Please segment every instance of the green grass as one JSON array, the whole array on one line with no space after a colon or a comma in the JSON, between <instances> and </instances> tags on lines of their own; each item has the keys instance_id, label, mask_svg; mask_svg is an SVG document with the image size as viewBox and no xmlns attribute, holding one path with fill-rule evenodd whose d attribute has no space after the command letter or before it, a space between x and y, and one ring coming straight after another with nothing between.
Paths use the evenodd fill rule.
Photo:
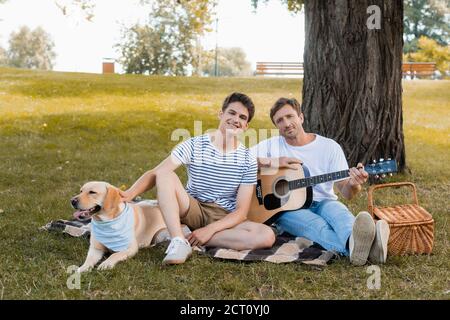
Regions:
<instances>
[{"instance_id":1,"label":"green grass","mask_svg":"<svg viewBox=\"0 0 450 320\"><path fill-rule=\"evenodd\" d=\"M273 128L268 116L269 106L280 96L301 96L301 81L294 79L271 79L249 78L241 79L173 78L114 75L110 76L0 69L0 299L229 299L431 299L448 299L450 286L449 239L449 191L450 81L416 81L404 83L404 127L409 174L394 176L393 181L413 181L418 187L420 203L433 214L435 221L435 247L432 255L390 257L387 264L381 267L381 290L368 290L366 284L367 278L366 267L352 267L346 259L339 260L320 270L305 265L287 264L225 262L196 255L185 264L174 268L161 267L163 248L142 249L133 259L120 264L112 271L82 274L80 290L68 290L66 269L71 265L80 265L84 260L88 247L88 241L40 231L39 227L51 220L71 217L72 210L68 202L83 183L92 180L104 180L118 186L129 186L146 170L158 164L178 141L171 141L171 133L179 127L194 133L194 121L203 119L203 130L217 127L217 113L224 97L232 91L243 91L253 98L257 107L256 118L251 124L252 128ZM367 192L362 192L349 205L353 213L367 208ZM405 191L384 194L384 203L401 202L408 197ZM156 193L152 191L143 196L154 199ZM180 170L181 178L185 181L185 172Z\"/></svg>"}]
</instances>

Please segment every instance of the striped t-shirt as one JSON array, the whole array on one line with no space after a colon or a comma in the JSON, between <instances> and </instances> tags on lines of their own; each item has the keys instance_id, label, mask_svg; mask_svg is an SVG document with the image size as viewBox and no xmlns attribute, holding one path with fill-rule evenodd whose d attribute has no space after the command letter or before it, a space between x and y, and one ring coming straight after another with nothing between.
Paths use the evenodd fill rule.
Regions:
<instances>
[{"instance_id":1,"label":"striped t-shirt","mask_svg":"<svg viewBox=\"0 0 450 320\"><path fill-rule=\"evenodd\" d=\"M177 158L187 167L188 177L188 181L186 187L186 191L200 202L214 202L229 212L235 212L237 192L240 185L245 184L251 185L256 184L257 172L257 163L255 158L244 145L240 144L238 148L232 152L222 153L211 142L209 134L205 134L188 139L176 146L171 154Z\"/></svg>"}]
</instances>

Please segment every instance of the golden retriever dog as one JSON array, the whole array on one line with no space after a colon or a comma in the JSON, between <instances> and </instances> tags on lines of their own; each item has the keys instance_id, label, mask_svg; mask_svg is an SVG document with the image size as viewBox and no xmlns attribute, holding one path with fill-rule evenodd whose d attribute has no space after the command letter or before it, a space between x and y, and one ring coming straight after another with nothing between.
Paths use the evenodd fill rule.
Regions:
<instances>
[{"instance_id":1,"label":"golden retriever dog","mask_svg":"<svg viewBox=\"0 0 450 320\"><path fill-rule=\"evenodd\" d=\"M77 210L74 214L75 217L85 219L92 218L91 223L91 230L90 245L86 260L82 266L78 268L78 272L85 272L90 270L101 260L105 253L109 252L113 252L107 259L98 266L98 270L112 269L118 262L128 259L138 253L138 249L150 246L155 235L160 231L166 228L163 218L158 206L152 205L144 202L135 204L121 202L118 188L113 186L108 183L95 181L89 182L82 186L80 193L71 199L72 206Z\"/></svg>"}]
</instances>

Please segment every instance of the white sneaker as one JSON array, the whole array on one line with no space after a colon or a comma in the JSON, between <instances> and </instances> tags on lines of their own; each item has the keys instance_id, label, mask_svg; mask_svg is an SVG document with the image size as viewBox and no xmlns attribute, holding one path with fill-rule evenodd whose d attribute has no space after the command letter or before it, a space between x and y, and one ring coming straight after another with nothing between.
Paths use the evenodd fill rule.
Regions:
<instances>
[{"instance_id":1,"label":"white sneaker","mask_svg":"<svg viewBox=\"0 0 450 320\"><path fill-rule=\"evenodd\" d=\"M388 243L390 232L389 224L384 220L378 220L376 224L376 235L369 254L369 261L374 264L382 264L386 262L387 258L388 247Z\"/></svg>"},{"instance_id":2,"label":"white sneaker","mask_svg":"<svg viewBox=\"0 0 450 320\"><path fill-rule=\"evenodd\" d=\"M349 240L350 262L354 265L360 266L364 265L367 261L372 244L375 237L375 224L371 216L368 212L363 211L358 214L356 218L352 229L352 233Z\"/></svg>"},{"instance_id":3,"label":"white sneaker","mask_svg":"<svg viewBox=\"0 0 450 320\"><path fill-rule=\"evenodd\" d=\"M152 244L155 245L162 242L171 240L171 237L169 232L167 228L163 228L165 229L162 229L157 232L152 240ZM187 237L191 232L191 231L187 225L181 225L184 236Z\"/></svg>"},{"instance_id":4,"label":"white sneaker","mask_svg":"<svg viewBox=\"0 0 450 320\"><path fill-rule=\"evenodd\" d=\"M163 264L183 264L192 253L192 249L189 243L186 239L182 239L181 237L174 237L171 241L166 251L166 255L163 260Z\"/></svg>"}]
</instances>

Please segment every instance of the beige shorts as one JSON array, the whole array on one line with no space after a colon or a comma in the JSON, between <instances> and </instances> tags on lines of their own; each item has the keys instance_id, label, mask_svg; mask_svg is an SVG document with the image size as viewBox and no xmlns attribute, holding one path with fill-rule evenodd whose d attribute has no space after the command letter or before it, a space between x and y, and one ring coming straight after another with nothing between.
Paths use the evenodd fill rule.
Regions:
<instances>
[{"instance_id":1,"label":"beige shorts","mask_svg":"<svg viewBox=\"0 0 450 320\"><path fill-rule=\"evenodd\" d=\"M192 230L198 229L219 220L229 213L223 208L215 203L208 203L200 202L196 199L189 195L190 204L186 215L181 219L181 223L185 224Z\"/></svg>"}]
</instances>

